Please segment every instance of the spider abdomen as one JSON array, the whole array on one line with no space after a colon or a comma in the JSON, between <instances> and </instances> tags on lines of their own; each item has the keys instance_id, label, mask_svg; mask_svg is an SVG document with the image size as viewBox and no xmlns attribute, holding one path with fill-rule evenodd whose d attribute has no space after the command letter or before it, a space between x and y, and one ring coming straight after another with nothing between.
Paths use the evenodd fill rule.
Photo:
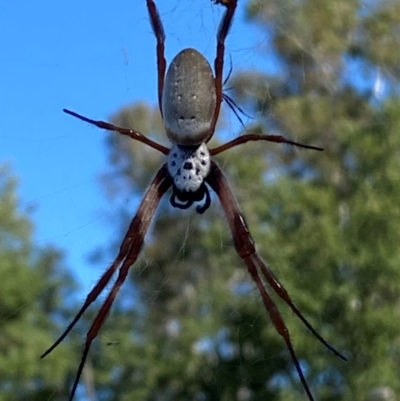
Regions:
<instances>
[{"instance_id":1,"label":"spider abdomen","mask_svg":"<svg viewBox=\"0 0 400 401\"><path fill-rule=\"evenodd\" d=\"M187 48L180 52L172 61L169 67L165 78L162 102L163 119L167 135L172 142L187 146L199 145L207 140L211 133L212 123L216 106L216 95L214 77L210 65L203 55L196 50L191 48Z\"/></svg>"}]
</instances>

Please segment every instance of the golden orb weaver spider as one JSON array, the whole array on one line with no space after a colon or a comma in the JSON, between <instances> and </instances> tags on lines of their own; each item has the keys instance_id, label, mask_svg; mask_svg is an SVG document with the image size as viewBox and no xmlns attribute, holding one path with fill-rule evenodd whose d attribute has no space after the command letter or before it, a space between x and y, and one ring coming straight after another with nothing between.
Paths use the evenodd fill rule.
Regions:
<instances>
[{"instance_id":1,"label":"golden orb weaver spider","mask_svg":"<svg viewBox=\"0 0 400 401\"><path fill-rule=\"evenodd\" d=\"M86 335L86 339L81 359L70 394L69 401L73 399L92 343L98 334L120 288L126 279L130 268L137 260L147 231L161 199L172 186L170 202L173 207L187 209L195 203L205 201L196 207L197 213L204 213L209 207L211 203L209 187L215 192L225 213L237 253L245 264L261 296L262 300L274 326L285 342L302 384L310 401L314 400L292 345L289 333L281 315L262 281L261 276L318 340L328 349L343 360L347 359L324 340L294 305L286 290L259 255L246 223L224 174L216 162L212 161L211 157L246 142L260 140L287 144L308 149L323 151L318 147L294 142L278 135L265 135L246 133L214 149L208 149L207 144L214 133L222 102L225 98L223 92L223 75L225 44L237 5L237 0L213 0L226 8L217 35L217 47L214 65L215 78L207 60L197 50L189 48L182 50L172 61L166 73L166 62L164 56L165 35L161 19L154 0L146 0L150 19L156 40L156 49L158 80L158 102L166 133L172 144L171 150L151 140L133 129L121 128L106 122L93 120L64 108L65 113L103 129L120 133L145 144L167 156L167 161L158 171L149 186L123 240L116 258L90 292L78 313L60 337L41 357L48 355L62 342L87 309L98 297L116 273L117 277L91 326Z\"/></svg>"}]
</instances>

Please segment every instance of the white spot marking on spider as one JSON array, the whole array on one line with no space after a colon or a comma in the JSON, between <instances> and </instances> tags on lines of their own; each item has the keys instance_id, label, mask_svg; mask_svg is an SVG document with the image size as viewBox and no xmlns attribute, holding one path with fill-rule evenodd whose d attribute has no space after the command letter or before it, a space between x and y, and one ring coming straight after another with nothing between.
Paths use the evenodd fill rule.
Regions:
<instances>
[{"instance_id":1,"label":"white spot marking on spider","mask_svg":"<svg viewBox=\"0 0 400 401\"><path fill-rule=\"evenodd\" d=\"M210 170L210 155L205 143L198 146L183 146L175 144L174 143L167 158L168 170L174 181L174 185L178 190L188 192L195 192L199 189Z\"/></svg>"}]
</instances>

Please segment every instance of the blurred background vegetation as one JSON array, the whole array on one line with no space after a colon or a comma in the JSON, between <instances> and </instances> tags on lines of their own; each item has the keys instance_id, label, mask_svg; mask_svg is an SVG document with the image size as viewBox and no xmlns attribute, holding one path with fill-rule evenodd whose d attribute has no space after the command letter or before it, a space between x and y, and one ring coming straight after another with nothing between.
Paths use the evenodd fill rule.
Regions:
<instances>
[{"instance_id":1,"label":"blurred background vegetation","mask_svg":"<svg viewBox=\"0 0 400 401\"><path fill-rule=\"evenodd\" d=\"M255 118L250 125L267 133L278 133L294 140L324 147L324 154L270 143L248 143L217 158L228 176L260 251L303 313L329 342L349 357L345 364L326 351L281 302L277 302L290 330L295 348L315 399L322 401L394 401L400 399L400 48L400 2L395 0L252 0L247 5L248 24L257 24L279 64L279 73L270 76L260 71L247 71L231 76L229 94ZM284 343L274 329L247 272L233 248L230 233L216 198L205 215L171 209L167 199L162 204L139 261L134 265L106 323L93 347L80 384L77 400L191 400L286 401L307 399ZM0 401L67 399L78 364L83 338L97 310L93 306L67 340L42 363L37 358L56 339L80 306L65 302L76 286L63 265L62 252L49 247L39 247L32 242L32 223L29 212L18 209L17 180L6 165L0 168ZM94 261L104 266L111 260L134 211L124 209L121 199L140 197L163 159L155 151L113 133L106 139L110 166L101 179L109 199L119 205L111 219L121 232L109 248L96 250ZM125 108L111 118L114 123L136 129L164 143L162 124L157 110L143 103ZM211 145L223 141L218 132Z\"/></svg>"}]
</instances>

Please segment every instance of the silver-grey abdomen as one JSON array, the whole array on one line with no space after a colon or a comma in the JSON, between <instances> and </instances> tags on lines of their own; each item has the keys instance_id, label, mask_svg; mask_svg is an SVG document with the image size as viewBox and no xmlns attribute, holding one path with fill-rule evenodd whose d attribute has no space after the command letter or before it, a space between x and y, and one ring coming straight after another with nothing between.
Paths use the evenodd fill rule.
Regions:
<instances>
[{"instance_id":1,"label":"silver-grey abdomen","mask_svg":"<svg viewBox=\"0 0 400 401\"><path fill-rule=\"evenodd\" d=\"M215 84L212 70L207 60L195 49L188 48L183 50L174 58L169 67L165 78L162 102L163 118L168 138L173 142L187 146L199 144L203 142L210 136L211 132L209 132L213 118L216 102Z\"/></svg>"}]
</instances>

